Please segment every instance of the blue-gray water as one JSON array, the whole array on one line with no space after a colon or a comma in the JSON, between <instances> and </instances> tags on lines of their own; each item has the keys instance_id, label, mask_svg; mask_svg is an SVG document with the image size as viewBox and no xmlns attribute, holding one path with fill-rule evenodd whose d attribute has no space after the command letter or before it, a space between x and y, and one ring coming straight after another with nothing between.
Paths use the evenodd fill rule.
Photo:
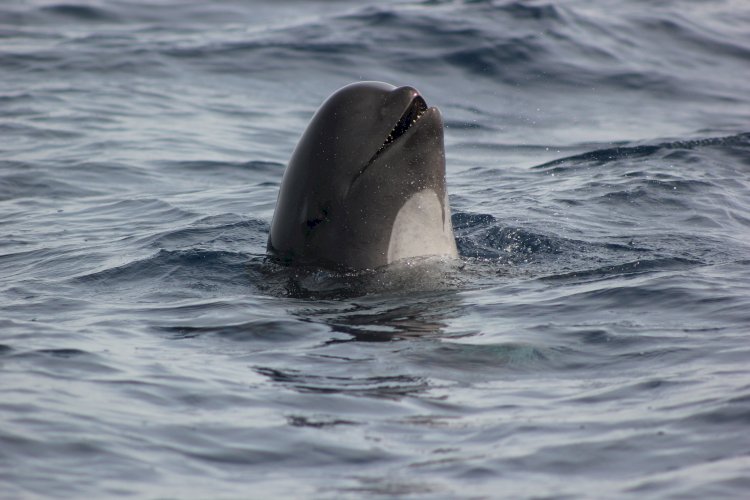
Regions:
<instances>
[{"instance_id":1,"label":"blue-gray water","mask_svg":"<svg viewBox=\"0 0 750 500\"><path fill-rule=\"evenodd\" d=\"M750 7L745 1L397 1L393 2L69 0L8 1L0 10L0 498L542 497L555 498L744 498L750 486ZM267 234L284 165L317 105L337 88L360 78L414 86L445 114L449 189L462 262L449 268L419 267L342 276L280 268L263 261Z\"/></svg>"}]
</instances>

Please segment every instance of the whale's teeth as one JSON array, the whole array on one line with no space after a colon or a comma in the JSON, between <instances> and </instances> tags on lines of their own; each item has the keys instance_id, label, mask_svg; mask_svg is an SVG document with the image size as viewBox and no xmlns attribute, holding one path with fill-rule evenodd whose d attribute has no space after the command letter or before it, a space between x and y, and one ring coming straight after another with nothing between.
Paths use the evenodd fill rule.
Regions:
<instances>
[{"instance_id":1,"label":"whale's teeth","mask_svg":"<svg viewBox=\"0 0 750 500\"><path fill-rule=\"evenodd\" d=\"M419 120L428 109L425 102L421 97L417 97L410 105L403 115L391 130L383 143L376 153L376 155L380 153L404 134Z\"/></svg>"}]
</instances>

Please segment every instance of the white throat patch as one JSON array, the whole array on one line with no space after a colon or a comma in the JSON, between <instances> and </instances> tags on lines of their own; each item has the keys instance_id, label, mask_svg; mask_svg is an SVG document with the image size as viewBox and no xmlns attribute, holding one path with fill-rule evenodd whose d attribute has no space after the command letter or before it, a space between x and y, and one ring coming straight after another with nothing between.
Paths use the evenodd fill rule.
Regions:
<instances>
[{"instance_id":1,"label":"white throat patch","mask_svg":"<svg viewBox=\"0 0 750 500\"><path fill-rule=\"evenodd\" d=\"M400 259L422 256L446 256L457 257L457 251L447 202L442 206L436 192L431 189L427 189L416 193L401 207L395 219L391 234L388 250L388 264Z\"/></svg>"}]
</instances>

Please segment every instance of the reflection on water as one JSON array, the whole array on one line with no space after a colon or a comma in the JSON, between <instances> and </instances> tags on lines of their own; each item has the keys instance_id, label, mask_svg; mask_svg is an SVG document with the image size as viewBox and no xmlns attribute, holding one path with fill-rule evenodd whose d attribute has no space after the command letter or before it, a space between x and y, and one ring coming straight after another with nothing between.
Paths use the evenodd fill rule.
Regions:
<instances>
[{"instance_id":1,"label":"reflection on water","mask_svg":"<svg viewBox=\"0 0 750 500\"><path fill-rule=\"evenodd\" d=\"M429 384L425 378L406 375L380 376L364 377L325 375L314 373L305 373L292 369L286 369L282 370L268 367L256 367L256 372L275 382L290 386L301 392L323 394L343 394L353 396L361 396L382 399L397 399L412 394L423 392L429 388Z\"/></svg>"},{"instance_id":2,"label":"reflection on water","mask_svg":"<svg viewBox=\"0 0 750 500\"><path fill-rule=\"evenodd\" d=\"M285 278L284 293L294 292L294 298L287 303L286 312L299 320L300 324L326 328L329 333L323 342L300 354L296 364L270 362L255 366L255 371L272 381L306 394L326 394L392 400L427 392L432 386L428 374L408 369L406 365L383 366L376 351L409 351L410 345L397 345L390 342L405 339L443 338L449 321L459 315L463 303L458 291L447 287L452 280L450 267L431 266L391 267L384 270L342 275L319 270L281 269L280 274ZM307 420L297 419L294 425L306 425ZM380 348L364 343L380 343Z\"/></svg>"},{"instance_id":3,"label":"reflection on water","mask_svg":"<svg viewBox=\"0 0 750 500\"><path fill-rule=\"evenodd\" d=\"M379 342L395 340L404 338L442 335L448 319L458 317L461 301L456 291L438 291L407 295L403 294L384 296L367 297L343 304L333 304L325 308L302 308L292 313L306 320L323 323L331 327L333 331L353 336L350 340ZM335 339L331 342L340 342L348 340Z\"/></svg>"},{"instance_id":4,"label":"reflection on water","mask_svg":"<svg viewBox=\"0 0 750 500\"><path fill-rule=\"evenodd\" d=\"M354 341L388 341L403 338L440 335L448 320L458 316L461 300L457 291L461 283L461 261L409 261L373 271L339 274L319 270L309 271L286 271L287 279L284 288L286 294L295 298L314 299L314 304L305 304L288 312L304 321L327 325L335 332L351 335ZM329 299L323 302L319 299ZM338 339L332 342L342 342Z\"/></svg>"}]
</instances>

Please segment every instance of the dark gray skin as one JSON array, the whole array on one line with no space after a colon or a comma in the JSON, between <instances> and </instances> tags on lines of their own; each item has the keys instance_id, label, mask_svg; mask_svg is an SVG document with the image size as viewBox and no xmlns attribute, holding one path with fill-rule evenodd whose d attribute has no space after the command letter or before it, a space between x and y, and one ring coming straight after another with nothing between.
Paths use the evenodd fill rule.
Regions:
<instances>
[{"instance_id":1,"label":"dark gray skin","mask_svg":"<svg viewBox=\"0 0 750 500\"><path fill-rule=\"evenodd\" d=\"M415 254L393 249L392 241L407 241L411 234L420 234L418 255L435 255L456 256L445 184L445 160L442 116L437 108L428 108L416 90L410 87L397 87L381 82L360 82L343 87L328 98L316 113L298 143L284 174L268 241L268 254L277 261L287 264L316 266L334 269L373 269L389 264L394 260ZM419 218L396 218L409 199L419 192L428 193L436 208L429 216L433 225L420 223ZM392 142L388 137L395 128Z\"/></svg>"}]
</instances>

